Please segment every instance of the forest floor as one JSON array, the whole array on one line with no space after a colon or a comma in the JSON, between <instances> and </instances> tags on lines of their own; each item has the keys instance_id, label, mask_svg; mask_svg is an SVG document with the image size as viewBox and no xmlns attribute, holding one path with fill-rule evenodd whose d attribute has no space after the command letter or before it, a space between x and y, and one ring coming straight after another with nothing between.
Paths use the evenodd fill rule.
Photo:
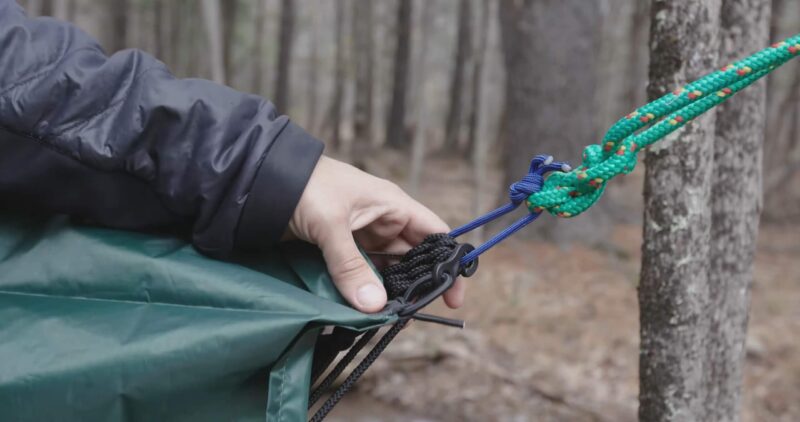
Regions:
<instances>
[{"instance_id":1,"label":"forest floor","mask_svg":"<svg viewBox=\"0 0 800 422\"><path fill-rule=\"evenodd\" d=\"M638 385L638 311L636 288L639 273L641 224L621 224L614 227L609 246L597 249L578 244L567 247L513 238L482 256L479 272L469 280L467 304L454 312L437 303L430 312L467 320L467 329L459 330L417 322L400 335L329 418L333 421L462 421L466 420L531 421L636 421ZM800 421L800 245L800 223L790 226L761 225L747 346L743 410L743 421ZM472 191L467 164L443 159L428 164L418 198L454 224L470 219ZM402 180L403 159L383 156L369 170L396 180ZM485 187L487 198L499 198L500 174L494 170ZM545 217L535 224L546 224Z\"/></svg>"}]
</instances>

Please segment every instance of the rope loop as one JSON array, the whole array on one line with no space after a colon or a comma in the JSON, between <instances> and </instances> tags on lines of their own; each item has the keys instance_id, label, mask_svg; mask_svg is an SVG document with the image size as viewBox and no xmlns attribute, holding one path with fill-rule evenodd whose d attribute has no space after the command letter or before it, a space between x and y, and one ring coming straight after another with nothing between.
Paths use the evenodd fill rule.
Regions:
<instances>
[{"instance_id":1,"label":"rope loop","mask_svg":"<svg viewBox=\"0 0 800 422\"><path fill-rule=\"evenodd\" d=\"M518 205L524 201L532 194L540 191L544 184L545 175L550 172L555 171L570 171L570 167L566 163L554 162L553 157L548 155L536 155L532 160L527 174L520 180L510 185L509 190L509 196L512 204Z\"/></svg>"},{"instance_id":2,"label":"rope loop","mask_svg":"<svg viewBox=\"0 0 800 422\"><path fill-rule=\"evenodd\" d=\"M705 112L727 100L739 91L750 85L784 63L800 54L800 33L737 62L730 64L695 81L677 89L635 110L618 121L608 130L601 144L591 145L584 150L582 165L568 173L554 174L546 180L539 191L535 191L528 196L526 204L532 213L548 212L559 217L567 218L577 216L592 206L601 196L608 181L618 175L633 172L639 151L665 137Z\"/></svg>"}]
</instances>

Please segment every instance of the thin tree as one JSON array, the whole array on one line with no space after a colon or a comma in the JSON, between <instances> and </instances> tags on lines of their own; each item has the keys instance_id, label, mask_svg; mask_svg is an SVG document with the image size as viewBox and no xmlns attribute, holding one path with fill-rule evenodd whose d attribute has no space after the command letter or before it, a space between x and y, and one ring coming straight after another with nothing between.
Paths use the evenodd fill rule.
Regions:
<instances>
[{"instance_id":1,"label":"thin tree","mask_svg":"<svg viewBox=\"0 0 800 422\"><path fill-rule=\"evenodd\" d=\"M709 112L662 143L646 152L644 235L641 276L638 292L640 307L640 367L639 420L644 421L705 421L706 405L703 390L706 386L704 361L709 323L706 314L711 304L708 275L709 241L711 230L711 210L709 204L711 192L716 114ZM653 100L718 68L720 0L654 0L652 5L650 82L647 95Z\"/></svg>"},{"instance_id":2,"label":"thin tree","mask_svg":"<svg viewBox=\"0 0 800 422\"><path fill-rule=\"evenodd\" d=\"M290 69L291 55L293 50L294 28L295 13L293 0L283 0L280 19L279 47L277 65L277 76L275 80L274 101L278 110L284 113L288 113L289 109L290 76Z\"/></svg>"},{"instance_id":3,"label":"thin tree","mask_svg":"<svg viewBox=\"0 0 800 422\"><path fill-rule=\"evenodd\" d=\"M251 87L253 92L257 94L262 94L263 68L264 38L264 31L266 23L265 18L266 0L256 0L256 10L254 18L255 19L254 26L255 26L253 46L251 61L252 65L252 76Z\"/></svg>"},{"instance_id":4,"label":"thin tree","mask_svg":"<svg viewBox=\"0 0 800 422\"><path fill-rule=\"evenodd\" d=\"M40 15L42 11L42 7L44 0L28 0L26 7L26 11L28 15L32 16L36 16Z\"/></svg>"},{"instance_id":5,"label":"thin tree","mask_svg":"<svg viewBox=\"0 0 800 422\"><path fill-rule=\"evenodd\" d=\"M503 160L506 186L519 180L528 168L531 158L538 154L548 153L560 160L572 161L581 156L582 148L598 138L593 117L593 98L597 84L595 72L589 71L595 63L600 27L598 17L600 2L595 0L570 0L552 1L523 0L519 1L500 1L500 23L506 70L505 138L507 143ZM577 240L596 244L605 240L609 217L608 198L604 198L591 212L569 220L553 219L530 230L561 243Z\"/></svg>"},{"instance_id":6,"label":"thin tree","mask_svg":"<svg viewBox=\"0 0 800 422\"><path fill-rule=\"evenodd\" d=\"M185 0L175 0L165 2L169 11L168 16L169 16L168 41L167 40L169 54L168 62L173 69L179 69L181 61L181 54L183 50L180 45L181 41L181 35L184 29L183 21L184 21L189 8L186 7Z\"/></svg>"},{"instance_id":7,"label":"thin tree","mask_svg":"<svg viewBox=\"0 0 800 422\"><path fill-rule=\"evenodd\" d=\"M372 121L374 74L373 69L374 61L373 0L354 0L352 4L352 21L354 46L353 59L355 63L355 93L353 117L354 142L359 150L363 153L364 147L368 146L372 132Z\"/></svg>"},{"instance_id":8,"label":"thin tree","mask_svg":"<svg viewBox=\"0 0 800 422\"><path fill-rule=\"evenodd\" d=\"M706 377L704 406L707 412L701 420L716 421L735 421L740 419L740 409L750 293L753 281L753 267L761 206L762 162L766 104L766 86L764 80L736 95L717 110L711 197L710 259L708 268L710 332L708 336ZM723 0L720 21L720 63L730 63L768 46L769 34L770 0Z\"/></svg>"},{"instance_id":9,"label":"thin tree","mask_svg":"<svg viewBox=\"0 0 800 422\"><path fill-rule=\"evenodd\" d=\"M225 84L226 78L224 60L224 48L222 36L222 28L219 4L218 0L203 0L201 4L209 45L209 53L208 55L212 78L215 82Z\"/></svg>"},{"instance_id":10,"label":"thin tree","mask_svg":"<svg viewBox=\"0 0 800 422\"><path fill-rule=\"evenodd\" d=\"M236 28L237 28L237 17L239 6L239 0L219 0L219 8L221 16L222 43L223 47L222 51L226 80L229 84L233 83L235 79L234 52Z\"/></svg>"},{"instance_id":11,"label":"thin tree","mask_svg":"<svg viewBox=\"0 0 800 422\"><path fill-rule=\"evenodd\" d=\"M312 18L312 24L310 38L310 48L307 78L307 116L306 127L312 133L316 133L319 97L319 66L320 62L319 41L320 11L316 8L312 8L311 12Z\"/></svg>"},{"instance_id":12,"label":"thin tree","mask_svg":"<svg viewBox=\"0 0 800 422\"><path fill-rule=\"evenodd\" d=\"M764 148L764 201L766 205L763 218L772 221L785 221L800 216L800 198L790 194L791 190L785 189L785 181L791 179L800 169L797 150L800 145L800 136L797 137L800 103L800 66L796 63L788 63L785 70L767 80L768 94L766 138ZM770 40L778 41L795 31L796 23L800 18L800 8L786 6L792 2L784 0L773 0L770 29Z\"/></svg>"},{"instance_id":13,"label":"thin tree","mask_svg":"<svg viewBox=\"0 0 800 422\"><path fill-rule=\"evenodd\" d=\"M645 98L645 87L647 83L647 49L646 42L649 25L650 8L651 0L634 0L634 10L629 39L629 60L628 69L629 75L628 90L626 95L627 105L626 109L631 109L639 105Z\"/></svg>"},{"instance_id":14,"label":"thin tree","mask_svg":"<svg viewBox=\"0 0 800 422\"><path fill-rule=\"evenodd\" d=\"M53 17L63 20L68 20L72 19L71 13L72 9L72 1L68 0L52 0Z\"/></svg>"},{"instance_id":15,"label":"thin tree","mask_svg":"<svg viewBox=\"0 0 800 422\"><path fill-rule=\"evenodd\" d=\"M164 0L155 0L151 8L153 19L153 31L155 39L154 46L155 47L154 52L155 57L162 61L166 61L166 38L164 32L164 21L168 16L167 8Z\"/></svg>"},{"instance_id":16,"label":"thin tree","mask_svg":"<svg viewBox=\"0 0 800 422\"><path fill-rule=\"evenodd\" d=\"M472 100L469 107L468 122L467 154L474 164L485 157L475 153L475 148L477 143L479 119L481 115L481 109L483 97L481 87L482 89L483 68L485 59L486 47L488 36L490 5L490 0L480 0L480 22L477 30L475 48L473 56L473 70L471 84Z\"/></svg>"},{"instance_id":17,"label":"thin tree","mask_svg":"<svg viewBox=\"0 0 800 422\"><path fill-rule=\"evenodd\" d=\"M481 186L487 175L489 141L481 128L485 119L480 118L483 114L482 106L483 102L483 66L485 59L489 34L489 27L493 21L490 17L492 10L491 0L480 0L481 8L481 16L477 38L477 47L474 54L475 64L473 72L472 89L473 100L470 110L468 140L468 150L473 169L473 200L472 207L473 215L482 215L486 210L486 203ZM485 227L479 227L473 231L471 242L478 243L482 241Z\"/></svg>"},{"instance_id":18,"label":"thin tree","mask_svg":"<svg viewBox=\"0 0 800 422\"><path fill-rule=\"evenodd\" d=\"M425 95L428 81L425 77L431 71L433 55L430 49L420 49L417 53L418 73L422 76L414 88L417 101L415 115L416 128L412 145L409 176L409 193L413 195L418 194L428 147L428 134L431 123L429 95ZM426 2L422 4L420 30L420 39L428 39L432 30L434 16L432 2Z\"/></svg>"},{"instance_id":19,"label":"thin tree","mask_svg":"<svg viewBox=\"0 0 800 422\"><path fill-rule=\"evenodd\" d=\"M468 58L472 43L472 30L471 1L463 0L459 2L458 17L458 27L455 54L453 59L449 92L450 102L446 120L444 149L448 151L456 151L459 147L460 135L462 124L463 95L466 83L466 74Z\"/></svg>"},{"instance_id":20,"label":"thin tree","mask_svg":"<svg viewBox=\"0 0 800 422\"><path fill-rule=\"evenodd\" d=\"M392 97L386 125L386 142L389 147L398 149L407 147L405 124L406 110L406 96L408 89L408 78L411 55L411 44L412 0L398 0L396 19L396 47L394 55Z\"/></svg>"},{"instance_id":21,"label":"thin tree","mask_svg":"<svg viewBox=\"0 0 800 422\"><path fill-rule=\"evenodd\" d=\"M335 23L334 27L335 33L336 45L334 77L334 89L328 113L326 118L325 127L329 127L331 132L329 138L332 149L337 150L341 148L341 143L340 130L342 122L342 109L344 98L345 72L345 54L346 50L345 25L345 8L343 2L337 2L334 4L335 12Z\"/></svg>"},{"instance_id":22,"label":"thin tree","mask_svg":"<svg viewBox=\"0 0 800 422\"><path fill-rule=\"evenodd\" d=\"M128 20L129 4L128 0L115 0L107 2L111 17L111 32L109 38L109 52L112 53L123 49L127 47L128 29Z\"/></svg>"}]
</instances>

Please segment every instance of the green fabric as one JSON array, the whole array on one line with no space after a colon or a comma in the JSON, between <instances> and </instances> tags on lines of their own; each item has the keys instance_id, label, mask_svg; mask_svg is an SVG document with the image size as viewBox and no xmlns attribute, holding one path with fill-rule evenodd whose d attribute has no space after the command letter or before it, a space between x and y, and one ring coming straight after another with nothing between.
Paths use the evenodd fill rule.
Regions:
<instances>
[{"instance_id":1,"label":"green fabric","mask_svg":"<svg viewBox=\"0 0 800 422\"><path fill-rule=\"evenodd\" d=\"M529 196L526 204L531 212L539 213L545 210L557 216L567 218L577 216L592 206L601 196L608 181L616 176L633 172L640 150L660 140L698 116L730 98L733 94L750 85L773 70L800 54L800 33L777 43L742 60L727 66L637 109L613 125L606 134L601 145L595 144L584 149L582 165L569 172L551 174L540 191Z\"/></svg>"},{"instance_id":2,"label":"green fabric","mask_svg":"<svg viewBox=\"0 0 800 422\"><path fill-rule=\"evenodd\" d=\"M330 281L319 253L313 246L298 243L257 256L243 257L235 264L212 260L198 254L191 246L170 237L74 226L65 218L49 219L0 215L0 389L0 419L20 421L64 420L97 421L131 420L162 421L264 420L265 415L276 415L269 420L305 420L312 354L316 337L322 326L335 325L361 330L393 322L393 315L365 315L345 305Z\"/></svg>"}]
</instances>

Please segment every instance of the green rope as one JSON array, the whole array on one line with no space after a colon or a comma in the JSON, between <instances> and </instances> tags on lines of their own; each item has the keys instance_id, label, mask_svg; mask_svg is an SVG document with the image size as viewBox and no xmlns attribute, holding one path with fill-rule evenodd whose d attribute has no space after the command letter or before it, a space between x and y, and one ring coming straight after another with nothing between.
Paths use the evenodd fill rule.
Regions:
<instances>
[{"instance_id":1,"label":"green rope","mask_svg":"<svg viewBox=\"0 0 800 422\"><path fill-rule=\"evenodd\" d=\"M557 172L550 175L541 190L528 196L526 204L531 212L539 213L545 210L559 217L573 217L587 210L600 198L608 181L620 174L630 173L635 167L639 150L662 139L669 134L710 109L725 101L738 91L748 86L796 56L800 53L800 33L737 62L727 66L643 106L621 119L610 128L604 138L602 145L594 144L584 148L582 165L569 172Z\"/></svg>"}]
</instances>

